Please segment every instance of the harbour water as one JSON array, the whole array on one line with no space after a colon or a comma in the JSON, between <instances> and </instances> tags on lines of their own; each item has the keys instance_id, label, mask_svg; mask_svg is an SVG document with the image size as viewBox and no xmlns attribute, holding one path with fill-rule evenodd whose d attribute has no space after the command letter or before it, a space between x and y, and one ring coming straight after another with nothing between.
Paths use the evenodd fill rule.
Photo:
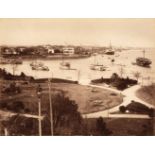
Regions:
<instances>
[{"instance_id":1,"label":"harbour water","mask_svg":"<svg viewBox=\"0 0 155 155\"><path fill-rule=\"evenodd\" d=\"M64 70L60 69L60 64L62 60L36 60L44 63L44 65L48 66L50 70L48 71L38 71L32 70L30 64L33 60L23 60L23 64L16 67L15 74L19 75L22 71L23 72L27 75L33 76L36 78L53 78L51 77L60 78L74 80L78 80L82 82L82 83L86 83L93 79L104 77L110 77L114 72L120 74L120 69L122 66L123 70L123 77L128 77L126 76L133 78L133 72L137 71L141 73L141 76L140 81L143 81L145 83L155 82L155 51L151 50L146 50L145 55L145 57L151 59L152 63L150 68L146 68L131 64L135 61L137 57L142 57L143 55L142 50L125 50L121 52L116 52L115 55L104 55L98 54L98 55L83 59L79 59L63 60L69 62L71 64L71 68L75 69L77 70ZM90 65L95 63L102 64L106 66L108 66L107 67L106 71L100 71L90 70ZM13 66L10 64L4 65L0 64L0 68L4 68L9 72L13 73ZM113 59L115 60L112 64L111 60Z\"/></svg>"}]
</instances>

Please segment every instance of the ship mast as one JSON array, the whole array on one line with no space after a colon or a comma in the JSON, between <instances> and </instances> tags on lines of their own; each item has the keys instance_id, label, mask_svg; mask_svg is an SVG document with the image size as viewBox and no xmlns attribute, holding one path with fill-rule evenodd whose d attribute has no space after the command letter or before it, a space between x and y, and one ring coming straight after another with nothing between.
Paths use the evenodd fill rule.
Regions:
<instances>
[{"instance_id":1,"label":"ship mast","mask_svg":"<svg viewBox=\"0 0 155 155\"><path fill-rule=\"evenodd\" d=\"M143 56L145 59L145 50L141 51L143 52Z\"/></svg>"},{"instance_id":2,"label":"ship mast","mask_svg":"<svg viewBox=\"0 0 155 155\"><path fill-rule=\"evenodd\" d=\"M109 48L112 49L111 41L110 40Z\"/></svg>"}]
</instances>

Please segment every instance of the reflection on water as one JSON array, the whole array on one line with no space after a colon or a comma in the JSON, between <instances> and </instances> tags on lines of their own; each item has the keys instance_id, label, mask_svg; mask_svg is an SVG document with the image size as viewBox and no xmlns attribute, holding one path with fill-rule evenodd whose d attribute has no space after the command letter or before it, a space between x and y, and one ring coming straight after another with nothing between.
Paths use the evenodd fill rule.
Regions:
<instances>
[{"instance_id":1,"label":"reflection on water","mask_svg":"<svg viewBox=\"0 0 155 155\"><path fill-rule=\"evenodd\" d=\"M78 70L63 70L59 69L61 60L36 60L42 62L47 66L49 67L50 71L36 71L32 70L30 64L32 61L28 60L24 60L22 65L18 65L17 70L16 68L15 74L19 74L23 71L26 75L30 75L35 77L36 78L49 78L54 77L68 79L72 80L89 81L92 79L103 77L110 77L112 73L116 72L116 73L120 74L120 66L123 65L124 73L123 77L124 76L134 77L133 76L132 72L137 71L141 72L142 75L146 80L149 76L151 79L151 81L155 81L155 66L154 62L155 58L155 54L154 51L146 51L145 57L149 58L153 61L152 62L151 68L145 68L134 65L132 65L132 61L133 63L137 57L142 56L142 52L139 50L127 50L129 51L124 51L116 53L116 54L111 56L107 55L100 55L94 56L84 59L80 59L64 60L70 62L71 66L71 68L75 68ZM97 64L102 64L108 67L106 71L98 71L90 70L89 66L95 62L99 63ZM12 73L13 72L12 65L1 65L0 67L3 68ZM111 59L115 59L114 63L111 62Z\"/></svg>"}]
</instances>

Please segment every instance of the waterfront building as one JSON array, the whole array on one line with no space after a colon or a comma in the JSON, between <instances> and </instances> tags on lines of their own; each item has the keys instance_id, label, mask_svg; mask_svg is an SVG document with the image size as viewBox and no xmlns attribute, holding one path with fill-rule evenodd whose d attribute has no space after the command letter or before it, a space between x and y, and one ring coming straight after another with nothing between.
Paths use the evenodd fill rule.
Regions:
<instances>
[{"instance_id":1,"label":"waterfront building","mask_svg":"<svg viewBox=\"0 0 155 155\"><path fill-rule=\"evenodd\" d=\"M63 54L67 55L71 55L75 54L75 51L73 47L64 47L63 50Z\"/></svg>"}]
</instances>

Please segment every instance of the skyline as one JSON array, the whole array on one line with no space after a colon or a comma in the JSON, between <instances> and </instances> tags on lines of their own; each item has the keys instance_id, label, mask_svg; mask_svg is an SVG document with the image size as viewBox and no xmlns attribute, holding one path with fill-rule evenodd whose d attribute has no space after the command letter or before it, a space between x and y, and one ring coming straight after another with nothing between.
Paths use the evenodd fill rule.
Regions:
<instances>
[{"instance_id":1,"label":"skyline","mask_svg":"<svg viewBox=\"0 0 155 155\"><path fill-rule=\"evenodd\" d=\"M126 47L124 46L139 47L155 47L155 19L96 19L71 19L67 18L61 19L36 19L30 18L32 19L0 19L0 45L13 45L11 46L19 45L39 45L43 44L72 45L79 45L104 46L108 46L111 41L113 46L119 46Z\"/></svg>"}]
</instances>

